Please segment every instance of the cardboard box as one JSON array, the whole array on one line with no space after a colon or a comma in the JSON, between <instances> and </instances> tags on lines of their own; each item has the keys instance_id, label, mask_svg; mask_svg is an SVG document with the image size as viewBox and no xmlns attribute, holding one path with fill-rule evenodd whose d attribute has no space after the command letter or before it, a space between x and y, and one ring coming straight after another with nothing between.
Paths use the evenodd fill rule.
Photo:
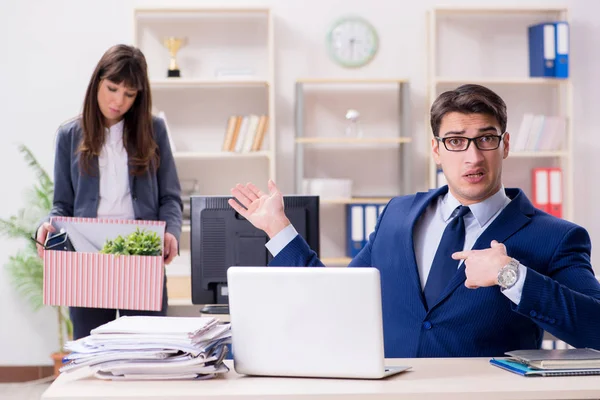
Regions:
<instances>
[{"instance_id":1,"label":"cardboard box","mask_svg":"<svg viewBox=\"0 0 600 400\"><path fill-rule=\"evenodd\" d=\"M162 221L128 220L59 217L52 217L51 222L58 232L62 229L66 231L71 242L76 251L45 250L43 257L44 264L43 297L44 304L51 305L119 309L160 311L162 306L164 279L164 256L135 256L104 254L99 253L107 239L114 240L118 235L125 236L138 229L156 232L161 238L161 252L164 247L164 234L166 223Z\"/></svg>"}]
</instances>

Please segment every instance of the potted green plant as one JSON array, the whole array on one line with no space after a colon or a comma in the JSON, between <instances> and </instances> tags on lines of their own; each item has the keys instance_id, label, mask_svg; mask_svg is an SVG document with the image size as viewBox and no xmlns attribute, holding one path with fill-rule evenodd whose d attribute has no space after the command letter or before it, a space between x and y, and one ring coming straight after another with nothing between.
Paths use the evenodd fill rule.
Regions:
<instances>
[{"instance_id":1,"label":"potted green plant","mask_svg":"<svg viewBox=\"0 0 600 400\"><path fill-rule=\"evenodd\" d=\"M113 240L107 240L100 252L104 254L127 255L158 256L162 254L161 247L161 240L159 236L156 232L148 231L144 229L142 230L138 227L134 232L124 237L119 235Z\"/></svg>"},{"instance_id":2,"label":"potted green plant","mask_svg":"<svg viewBox=\"0 0 600 400\"><path fill-rule=\"evenodd\" d=\"M22 144L18 148L28 165L34 172L38 181L28 190L24 205L17 213L7 219L0 219L0 235L14 239L24 239L25 247L16 251L16 253L10 256L5 266L12 284L15 288L30 304L33 310L36 311L43 307L43 262L37 254L36 245L31 239L41 219L47 216L52 207L53 195L53 183L48 174L42 167L29 149ZM57 312L59 345L57 351L51 355L55 363L55 375L58 375L58 369L62 364L62 360L65 353L63 348L66 341L72 338L72 324L70 320L67 307L53 307Z\"/></svg>"}]
</instances>

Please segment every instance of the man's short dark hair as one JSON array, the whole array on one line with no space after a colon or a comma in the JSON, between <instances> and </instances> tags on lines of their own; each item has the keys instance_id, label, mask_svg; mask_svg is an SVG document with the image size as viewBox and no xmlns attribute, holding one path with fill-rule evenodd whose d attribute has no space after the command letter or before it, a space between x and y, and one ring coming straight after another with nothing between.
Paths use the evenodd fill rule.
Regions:
<instances>
[{"instance_id":1,"label":"man's short dark hair","mask_svg":"<svg viewBox=\"0 0 600 400\"><path fill-rule=\"evenodd\" d=\"M507 119L506 105L502 98L491 90L483 86L474 84L467 84L459 87L454 90L444 92L435 100L431 108L430 120L432 131L434 136L439 136L439 131L442 119L447 113L456 112L467 114L486 114L495 117L500 126L501 132L499 133L504 133L506 129Z\"/></svg>"}]
</instances>

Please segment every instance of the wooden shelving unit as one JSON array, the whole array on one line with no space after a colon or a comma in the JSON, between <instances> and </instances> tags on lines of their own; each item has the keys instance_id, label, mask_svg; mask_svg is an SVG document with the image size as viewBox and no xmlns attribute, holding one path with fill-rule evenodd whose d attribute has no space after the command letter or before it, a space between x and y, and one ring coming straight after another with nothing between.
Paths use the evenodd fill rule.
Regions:
<instances>
[{"instance_id":1,"label":"wooden shelving unit","mask_svg":"<svg viewBox=\"0 0 600 400\"><path fill-rule=\"evenodd\" d=\"M347 79L312 78L296 80L295 123L295 193L311 194L304 192L304 179L318 177L307 171L316 169L314 161L307 161L307 157L321 151L327 154L320 157L331 159L330 155L335 154L336 159L343 163L345 158L356 156L356 159L346 160L351 168L334 172L330 170L321 173L329 178L348 179L355 181L356 176L350 170L363 162L363 156L375 158L380 150L392 153L395 162L394 166L389 166L396 182L392 182L393 189L386 188L388 192L362 193L358 194L352 193L352 197L334 198L322 196L320 200L321 206L321 259L326 265L337 266L346 266L352 259L345 256L346 220L343 216L344 208L338 207L364 203L386 204L394 196L411 193L412 189L410 161L412 137L410 133L409 109L410 105L409 82L403 79ZM346 124L341 103L354 104L359 103L358 109L361 113L374 105L364 100L365 96L372 100L379 99L382 93L387 93L386 101L391 100L390 115L371 114L371 122L375 120L384 124L363 129L363 136L353 137L345 136L342 126ZM333 121L320 120L320 113L324 109L328 115L340 115L340 119ZM375 175L380 174L382 170L380 165L365 167ZM333 108L318 100L323 93L334 104ZM316 93L317 99L312 103L306 99ZM328 122L332 122L334 126L326 126Z\"/></svg>"},{"instance_id":2,"label":"wooden shelving unit","mask_svg":"<svg viewBox=\"0 0 600 400\"><path fill-rule=\"evenodd\" d=\"M276 148L274 92L274 33L272 12L266 8L136 8L133 13L133 44L141 49L147 60L154 110L164 112L174 148L174 155L182 188L195 181L196 195L229 195L229 189L237 183L246 181L265 182L269 179L276 179ZM258 151L242 152L222 152L228 119L232 115L246 116L251 114L268 116L268 126L262 148ZM190 227L184 222L180 244L180 254L167 269L170 304L191 304L191 288ZM186 43L179 51L176 58L182 77L167 78L170 56L169 52L163 45L163 39L170 36L187 38ZM181 193L187 198L188 193Z\"/></svg>"},{"instance_id":3,"label":"wooden shelving unit","mask_svg":"<svg viewBox=\"0 0 600 400\"><path fill-rule=\"evenodd\" d=\"M144 52L147 60L154 105L157 111L164 111L175 148L174 152L180 178L197 180L201 195L225 195L238 181L233 179L240 170L240 179L260 182L276 178L276 150L274 88L274 43L273 18L270 10L263 8L222 8L139 8L134 10L134 44ZM221 151L229 115L268 115L268 128L261 151L241 153ZM167 72L170 56L162 41L167 36L186 37L186 44L178 51L176 59L181 71L181 78L167 78ZM211 171L223 170L223 178L216 182L206 168L206 162L211 162Z\"/></svg>"},{"instance_id":4,"label":"wooden shelving unit","mask_svg":"<svg viewBox=\"0 0 600 400\"><path fill-rule=\"evenodd\" d=\"M467 83L481 84L495 91L507 102L508 116L507 132L518 133L521 118L514 116L528 112L528 108L536 109L534 113L545 114L542 105L551 113L565 117L567 122L567 130L563 148L551 151L511 151L504 165L503 180L505 187L521 187L532 200L530 169L539 166L561 167L563 175L563 218L573 220L573 93L572 82L568 79L561 79L529 77L527 39L527 26L550 20L569 21L568 9L561 7L493 7L445 7L432 8L428 14L428 33L427 37L428 57L428 104L425 125L429 127L429 108L439 94ZM431 189L437 187L437 166L430 155L428 184ZM509 57L513 60L510 71L496 69L494 61ZM459 38L461 34L476 39L468 46L448 41ZM459 68L457 62L447 63L450 54L453 59L464 59ZM428 128L427 145L431 146L432 133ZM450 51L459 48L465 53L455 54ZM519 164L515 171L508 171L510 166ZM450 63L456 67L453 71L448 72ZM451 26L454 21L456 28L454 34ZM491 33L495 40L486 40ZM472 50L473 54L466 54L467 50Z\"/></svg>"}]
</instances>

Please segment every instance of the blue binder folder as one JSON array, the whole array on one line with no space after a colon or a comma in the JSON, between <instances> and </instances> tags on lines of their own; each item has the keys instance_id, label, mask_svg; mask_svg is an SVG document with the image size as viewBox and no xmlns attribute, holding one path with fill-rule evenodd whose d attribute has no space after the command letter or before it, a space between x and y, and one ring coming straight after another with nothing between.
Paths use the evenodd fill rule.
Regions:
<instances>
[{"instance_id":1,"label":"blue binder folder","mask_svg":"<svg viewBox=\"0 0 600 400\"><path fill-rule=\"evenodd\" d=\"M347 217L347 224L346 228L347 234L347 246L346 253L347 257L354 258L360 251L366 243L365 230L365 224L364 205L360 204L347 205L346 211Z\"/></svg>"},{"instance_id":2,"label":"blue binder folder","mask_svg":"<svg viewBox=\"0 0 600 400\"><path fill-rule=\"evenodd\" d=\"M362 204L349 204L346 209L347 222L346 255L348 257L354 258L367 243L369 236L375 228L376 223L380 215L383 211L384 207L377 204L366 203Z\"/></svg>"},{"instance_id":3,"label":"blue binder folder","mask_svg":"<svg viewBox=\"0 0 600 400\"><path fill-rule=\"evenodd\" d=\"M543 23L528 27L529 66L530 74L531 77L555 77L556 47L556 25L553 23Z\"/></svg>"},{"instance_id":4,"label":"blue binder folder","mask_svg":"<svg viewBox=\"0 0 600 400\"><path fill-rule=\"evenodd\" d=\"M568 78L569 74L569 35L569 26L567 22L562 21L558 21L555 24L556 41L555 39L556 50L555 73L555 77L560 78Z\"/></svg>"},{"instance_id":5,"label":"blue binder folder","mask_svg":"<svg viewBox=\"0 0 600 400\"><path fill-rule=\"evenodd\" d=\"M530 77L537 77L568 78L569 74L569 24L565 21L557 21L542 23L528 27L529 61Z\"/></svg>"}]
</instances>

